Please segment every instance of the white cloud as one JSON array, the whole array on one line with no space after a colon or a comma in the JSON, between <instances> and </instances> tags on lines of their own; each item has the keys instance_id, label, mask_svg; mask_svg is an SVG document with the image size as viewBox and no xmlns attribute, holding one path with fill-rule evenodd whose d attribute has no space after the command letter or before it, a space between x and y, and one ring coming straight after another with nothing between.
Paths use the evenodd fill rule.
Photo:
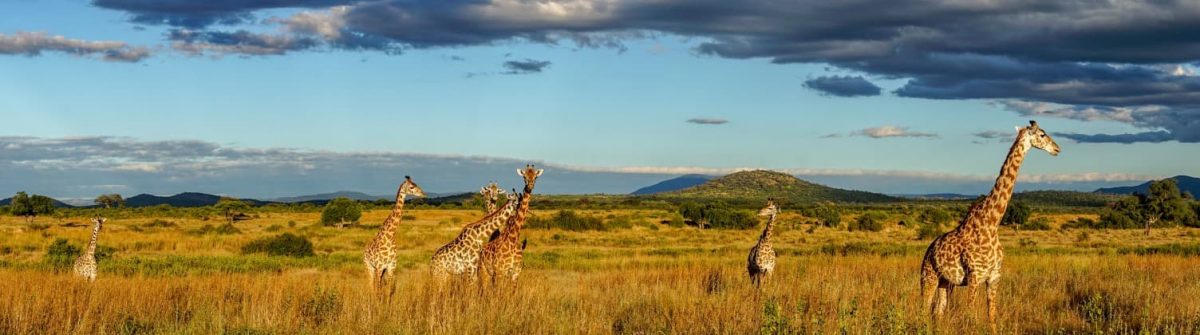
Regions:
<instances>
[{"instance_id":1,"label":"white cloud","mask_svg":"<svg viewBox=\"0 0 1200 335\"><path fill-rule=\"evenodd\" d=\"M909 127L902 127L891 125L885 125L883 126L868 128L852 132L850 136L864 136L878 139L878 138L901 137L920 137L935 138L939 136L934 133L930 133L918 132L909 130Z\"/></svg>"},{"instance_id":2,"label":"white cloud","mask_svg":"<svg viewBox=\"0 0 1200 335\"><path fill-rule=\"evenodd\" d=\"M149 49L142 47L133 47L124 42L116 41L93 41L68 38L60 35L51 35L41 32L17 32L11 35L0 33L0 54L24 55L29 56L38 56L47 51L59 52L79 56L89 56L98 55L100 59L107 61L122 62L138 62L150 56Z\"/></svg>"}]
</instances>

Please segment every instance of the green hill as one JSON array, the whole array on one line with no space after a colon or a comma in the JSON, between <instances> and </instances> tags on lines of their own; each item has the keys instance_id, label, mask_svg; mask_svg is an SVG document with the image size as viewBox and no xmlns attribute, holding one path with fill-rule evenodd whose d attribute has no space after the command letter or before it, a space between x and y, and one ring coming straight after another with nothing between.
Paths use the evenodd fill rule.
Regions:
<instances>
[{"instance_id":1,"label":"green hill","mask_svg":"<svg viewBox=\"0 0 1200 335\"><path fill-rule=\"evenodd\" d=\"M809 182L785 173L763 170L737 172L714 179L696 186L677 191L662 193L658 196L665 198L696 198L762 202L769 198L774 198L797 204L826 201L841 202L884 202L901 201L902 199L876 193L838 189Z\"/></svg>"}]
</instances>

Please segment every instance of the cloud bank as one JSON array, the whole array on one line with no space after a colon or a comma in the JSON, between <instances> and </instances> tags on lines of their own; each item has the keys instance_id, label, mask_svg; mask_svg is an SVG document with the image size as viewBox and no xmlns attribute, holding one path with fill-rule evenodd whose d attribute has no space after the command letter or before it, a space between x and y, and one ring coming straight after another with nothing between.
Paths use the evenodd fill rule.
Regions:
<instances>
[{"instance_id":1,"label":"cloud bank","mask_svg":"<svg viewBox=\"0 0 1200 335\"><path fill-rule=\"evenodd\" d=\"M881 95L881 88L870 82L860 76L823 76L807 80L804 84L805 87L821 92L826 95L842 97L873 96Z\"/></svg>"},{"instance_id":2,"label":"cloud bank","mask_svg":"<svg viewBox=\"0 0 1200 335\"><path fill-rule=\"evenodd\" d=\"M353 190L374 194L389 194L405 175L411 175L427 191L440 193L470 191L491 180L497 180L506 188L520 186L520 180L512 175L513 168L532 163L547 170L546 178L539 181L538 192L549 194L628 193L641 187L684 174L721 175L760 167L721 168L701 167L623 167L577 166L511 158L384 152L341 152L278 148L239 148L192 140L147 141L118 137L70 137L64 138L0 137L0 196L22 190L59 197L85 198L106 192L119 192L127 196L142 193L169 195L189 190L246 197L271 198L345 190ZM918 171L843 169L778 169L806 179L836 187L891 193L986 192L995 176ZM1021 175L1022 188L1090 189L1138 183L1155 177L1116 173L1041 174Z\"/></svg>"}]
</instances>

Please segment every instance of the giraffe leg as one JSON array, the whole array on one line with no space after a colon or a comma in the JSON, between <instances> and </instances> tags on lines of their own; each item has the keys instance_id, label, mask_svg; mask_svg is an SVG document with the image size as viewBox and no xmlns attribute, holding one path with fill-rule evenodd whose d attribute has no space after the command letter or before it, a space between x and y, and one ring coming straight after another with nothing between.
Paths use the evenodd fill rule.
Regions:
<instances>
[{"instance_id":1,"label":"giraffe leg","mask_svg":"<svg viewBox=\"0 0 1200 335\"><path fill-rule=\"evenodd\" d=\"M923 267L922 271L921 284L921 293L926 306L930 309L931 316L933 316L935 311L935 301L940 292L939 279L936 274L931 271L926 271Z\"/></svg>"},{"instance_id":2,"label":"giraffe leg","mask_svg":"<svg viewBox=\"0 0 1200 335\"><path fill-rule=\"evenodd\" d=\"M377 285L376 281L377 277L376 271L372 267L368 266L367 268L367 272L368 284L370 289L374 293L377 289Z\"/></svg>"},{"instance_id":3,"label":"giraffe leg","mask_svg":"<svg viewBox=\"0 0 1200 335\"><path fill-rule=\"evenodd\" d=\"M939 280L938 285L936 289L935 296L932 308L933 310L933 315L935 320L941 317L947 307L953 291L953 284L944 280Z\"/></svg>"},{"instance_id":4,"label":"giraffe leg","mask_svg":"<svg viewBox=\"0 0 1200 335\"><path fill-rule=\"evenodd\" d=\"M998 286L994 280L987 282L986 293L987 314L989 321L989 326L993 334L997 334L997 323L996 325L997 309L996 302L997 296Z\"/></svg>"}]
</instances>

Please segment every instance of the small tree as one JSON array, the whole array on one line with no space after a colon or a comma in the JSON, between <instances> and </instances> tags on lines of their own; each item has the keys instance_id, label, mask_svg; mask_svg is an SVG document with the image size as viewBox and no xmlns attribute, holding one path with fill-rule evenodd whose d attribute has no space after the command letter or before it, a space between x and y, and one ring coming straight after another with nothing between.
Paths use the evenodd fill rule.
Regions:
<instances>
[{"instance_id":1,"label":"small tree","mask_svg":"<svg viewBox=\"0 0 1200 335\"><path fill-rule=\"evenodd\" d=\"M214 205L214 209L220 214L227 219L230 224L234 223L234 218L238 215L243 213L248 210L250 206L244 201L238 199L224 198L219 199L217 204Z\"/></svg>"},{"instance_id":2,"label":"small tree","mask_svg":"<svg viewBox=\"0 0 1200 335\"><path fill-rule=\"evenodd\" d=\"M24 217L27 223L32 223L32 218L34 214L32 202L26 192L22 191L16 194L11 200L9 211L12 215Z\"/></svg>"},{"instance_id":3,"label":"small tree","mask_svg":"<svg viewBox=\"0 0 1200 335\"><path fill-rule=\"evenodd\" d=\"M875 211L870 211L863 214L858 217L848 225L848 231L854 231L859 230L876 232L884 230L884 222L887 218L887 215L883 213Z\"/></svg>"},{"instance_id":4,"label":"small tree","mask_svg":"<svg viewBox=\"0 0 1200 335\"><path fill-rule=\"evenodd\" d=\"M1019 201L1011 201L1001 221L1001 225L1017 225L1017 226L1025 224L1028 220L1032 212L1029 206Z\"/></svg>"},{"instance_id":5,"label":"small tree","mask_svg":"<svg viewBox=\"0 0 1200 335\"><path fill-rule=\"evenodd\" d=\"M104 194L97 197L94 201L95 204L101 206L105 208L119 208L124 206L125 201L121 195L113 193L115 194Z\"/></svg>"},{"instance_id":6,"label":"small tree","mask_svg":"<svg viewBox=\"0 0 1200 335\"><path fill-rule=\"evenodd\" d=\"M27 223L32 223L35 217L41 215L49 215L54 213L56 209L54 205L54 200L48 197L40 195L34 195L30 196L23 192L18 192L13 198L10 207L10 211L12 215L24 217Z\"/></svg>"},{"instance_id":7,"label":"small tree","mask_svg":"<svg viewBox=\"0 0 1200 335\"><path fill-rule=\"evenodd\" d=\"M327 203L321 214L321 222L325 225L335 225L339 228L343 228L347 223L355 223L361 218L362 212L362 206L357 202L348 198L342 197L338 197Z\"/></svg>"}]
</instances>

